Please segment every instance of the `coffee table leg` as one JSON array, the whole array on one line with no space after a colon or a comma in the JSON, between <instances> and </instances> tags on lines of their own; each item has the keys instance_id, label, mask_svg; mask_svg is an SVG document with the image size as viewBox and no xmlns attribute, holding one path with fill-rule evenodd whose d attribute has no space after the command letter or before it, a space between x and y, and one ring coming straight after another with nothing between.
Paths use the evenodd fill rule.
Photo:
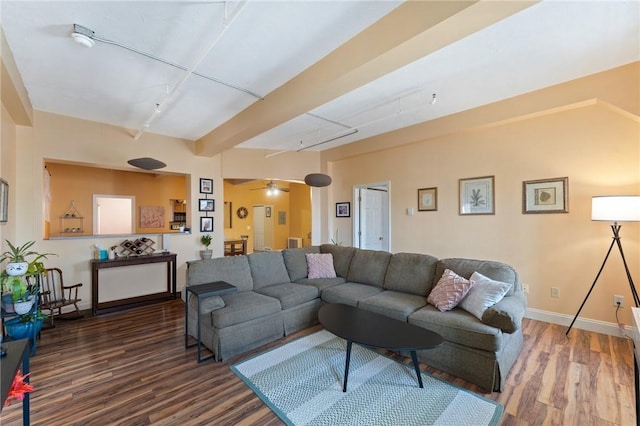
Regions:
<instances>
[{"instance_id":1,"label":"coffee table leg","mask_svg":"<svg viewBox=\"0 0 640 426\"><path fill-rule=\"evenodd\" d=\"M418 380L419 386L421 388L423 388L423 384L421 374L419 367L419 364L417 358L416 351L411 351L411 354Z\"/></svg>"},{"instance_id":2,"label":"coffee table leg","mask_svg":"<svg viewBox=\"0 0 640 426\"><path fill-rule=\"evenodd\" d=\"M347 341L347 349L345 367L344 379L343 388L343 392L346 392L347 388L348 375L350 362L352 343L351 341Z\"/></svg>"}]
</instances>

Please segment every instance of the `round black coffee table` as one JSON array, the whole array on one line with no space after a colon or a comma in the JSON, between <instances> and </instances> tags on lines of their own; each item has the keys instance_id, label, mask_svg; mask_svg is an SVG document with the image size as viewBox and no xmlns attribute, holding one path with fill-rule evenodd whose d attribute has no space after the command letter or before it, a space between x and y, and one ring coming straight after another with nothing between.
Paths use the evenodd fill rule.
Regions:
<instances>
[{"instance_id":1,"label":"round black coffee table","mask_svg":"<svg viewBox=\"0 0 640 426\"><path fill-rule=\"evenodd\" d=\"M347 347L343 388L346 393L352 342L365 346L402 351L410 351L420 388L424 388L416 354L416 350L432 349L442 344L444 340L439 334L414 325L351 306L342 304L328 304L321 307L318 314L320 323L329 331L347 341Z\"/></svg>"}]
</instances>

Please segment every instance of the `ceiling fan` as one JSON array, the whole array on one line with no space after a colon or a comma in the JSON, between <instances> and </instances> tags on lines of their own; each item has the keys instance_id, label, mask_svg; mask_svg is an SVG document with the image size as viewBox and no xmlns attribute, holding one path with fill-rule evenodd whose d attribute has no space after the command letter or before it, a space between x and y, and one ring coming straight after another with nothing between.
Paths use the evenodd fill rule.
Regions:
<instances>
[{"instance_id":1,"label":"ceiling fan","mask_svg":"<svg viewBox=\"0 0 640 426\"><path fill-rule=\"evenodd\" d=\"M267 195L274 195L281 191L284 192L290 192L289 188L280 187L272 180L270 180L264 187L260 188L256 188L251 190L267 190Z\"/></svg>"}]
</instances>

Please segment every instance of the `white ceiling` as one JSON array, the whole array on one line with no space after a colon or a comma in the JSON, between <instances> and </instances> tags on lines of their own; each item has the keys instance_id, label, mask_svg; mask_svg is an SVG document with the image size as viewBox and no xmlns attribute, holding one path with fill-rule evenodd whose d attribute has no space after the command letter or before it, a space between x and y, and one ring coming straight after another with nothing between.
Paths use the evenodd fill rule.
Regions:
<instances>
[{"instance_id":1,"label":"white ceiling","mask_svg":"<svg viewBox=\"0 0 640 426\"><path fill-rule=\"evenodd\" d=\"M1 1L1 23L34 109L122 126L142 135L142 131L198 140L257 101L257 97L147 57L117 45L98 41L93 48L85 48L71 40L74 22L95 31L95 36L138 50L188 68L195 66L195 72L235 86L263 97L284 84L401 4L396 1L251 1L244 3L208 1L65 1ZM280 150L323 150L420 122L430 120L629 63L640 60L640 1L545 1L532 6L310 111L241 143L238 147ZM318 143L350 133L354 134L312 147ZM434 93L438 94L436 104L430 102Z\"/></svg>"}]
</instances>

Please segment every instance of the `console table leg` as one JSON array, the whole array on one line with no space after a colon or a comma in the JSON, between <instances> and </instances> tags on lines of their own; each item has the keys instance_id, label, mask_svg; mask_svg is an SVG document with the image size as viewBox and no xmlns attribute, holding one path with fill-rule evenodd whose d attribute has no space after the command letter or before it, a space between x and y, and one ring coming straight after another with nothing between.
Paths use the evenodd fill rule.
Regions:
<instances>
[{"instance_id":1,"label":"console table leg","mask_svg":"<svg viewBox=\"0 0 640 426\"><path fill-rule=\"evenodd\" d=\"M347 349L345 367L344 379L343 388L343 392L346 392L347 388L348 375L350 362L352 343L351 341L347 341Z\"/></svg>"},{"instance_id":2,"label":"console table leg","mask_svg":"<svg viewBox=\"0 0 640 426\"><path fill-rule=\"evenodd\" d=\"M416 351L411 351L411 355L416 373L417 375L419 386L421 388L423 388L423 383L421 375L421 372L419 368L419 364L417 358Z\"/></svg>"}]
</instances>

